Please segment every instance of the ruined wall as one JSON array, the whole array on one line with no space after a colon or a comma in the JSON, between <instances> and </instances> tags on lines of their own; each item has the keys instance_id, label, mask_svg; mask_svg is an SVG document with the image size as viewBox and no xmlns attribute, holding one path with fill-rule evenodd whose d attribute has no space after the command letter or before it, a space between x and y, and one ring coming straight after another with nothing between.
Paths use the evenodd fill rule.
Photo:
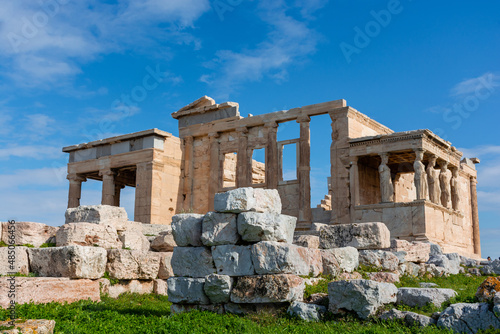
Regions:
<instances>
[{"instance_id":1,"label":"ruined wall","mask_svg":"<svg viewBox=\"0 0 500 334\"><path fill-rule=\"evenodd\" d=\"M399 173L396 178L394 183L395 195L395 202L411 202L416 200L416 190L414 182L414 173Z\"/></svg>"},{"instance_id":2,"label":"ruined wall","mask_svg":"<svg viewBox=\"0 0 500 334\"><path fill-rule=\"evenodd\" d=\"M182 201L180 188L181 184L181 176L182 154L181 140L176 137L170 137L165 141L163 152L155 152L159 159L161 159L163 163L163 174L158 176L161 188L157 190L156 183L153 183L153 200L160 201L160 210L158 219L154 219L150 222L153 223L170 224L173 215L180 209L181 201Z\"/></svg>"}]
</instances>

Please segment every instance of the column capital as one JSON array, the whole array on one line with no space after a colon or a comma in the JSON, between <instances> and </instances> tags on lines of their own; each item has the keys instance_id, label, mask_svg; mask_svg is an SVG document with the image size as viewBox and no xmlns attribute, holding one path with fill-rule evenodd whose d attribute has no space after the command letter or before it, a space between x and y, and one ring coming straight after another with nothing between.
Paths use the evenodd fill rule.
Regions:
<instances>
[{"instance_id":1,"label":"column capital","mask_svg":"<svg viewBox=\"0 0 500 334\"><path fill-rule=\"evenodd\" d=\"M477 185L478 183L477 177L475 176L471 176L470 179L471 184Z\"/></svg>"},{"instance_id":2,"label":"column capital","mask_svg":"<svg viewBox=\"0 0 500 334\"><path fill-rule=\"evenodd\" d=\"M269 121L271 122L267 122L263 125L267 128L278 128L278 123L275 121Z\"/></svg>"},{"instance_id":3,"label":"column capital","mask_svg":"<svg viewBox=\"0 0 500 334\"><path fill-rule=\"evenodd\" d=\"M211 139L215 138L219 138L220 137L220 133L218 132L212 132L208 134L208 137Z\"/></svg>"},{"instance_id":4,"label":"column capital","mask_svg":"<svg viewBox=\"0 0 500 334\"><path fill-rule=\"evenodd\" d=\"M194 139L194 137L192 136L187 136L183 138L184 142L187 143L192 144Z\"/></svg>"},{"instance_id":5,"label":"column capital","mask_svg":"<svg viewBox=\"0 0 500 334\"><path fill-rule=\"evenodd\" d=\"M296 120L297 123L302 123L307 122L308 124L311 120L311 119L308 115L300 115Z\"/></svg>"},{"instance_id":6,"label":"column capital","mask_svg":"<svg viewBox=\"0 0 500 334\"><path fill-rule=\"evenodd\" d=\"M109 168L105 169L99 170L99 175L104 177L105 176L114 176L117 174L112 170L110 169L112 168Z\"/></svg>"},{"instance_id":7,"label":"column capital","mask_svg":"<svg viewBox=\"0 0 500 334\"><path fill-rule=\"evenodd\" d=\"M415 148L414 151L415 153L420 152L426 153L425 152L427 151L423 148Z\"/></svg>"},{"instance_id":8,"label":"column capital","mask_svg":"<svg viewBox=\"0 0 500 334\"><path fill-rule=\"evenodd\" d=\"M240 127L236 128L236 131L241 135L248 135L249 130L248 127L244 126L242 127Z\"/></svg>"},{"instance_id":9,"label":"column capital","mask_svg":"<svg viewBox=\"0 0 500 334\"><path fill-rule=\"evenodd\" d=\"M357 165L359 160L359 157L357 156L352 156L348 159L350 159L350 164L353 165Z\"/></svg>"},{"instance_id":10,"label":"column capital","mask_svg":"<svg viewBox=\"0 0 500 334\"><path fill-rule=\"evenodd\" d=\"M71 182L86 182L87 180L87 178L83 176L79 175L75 173L71 173L67 175L67 179Z\"/></svg>"}]
</instances>

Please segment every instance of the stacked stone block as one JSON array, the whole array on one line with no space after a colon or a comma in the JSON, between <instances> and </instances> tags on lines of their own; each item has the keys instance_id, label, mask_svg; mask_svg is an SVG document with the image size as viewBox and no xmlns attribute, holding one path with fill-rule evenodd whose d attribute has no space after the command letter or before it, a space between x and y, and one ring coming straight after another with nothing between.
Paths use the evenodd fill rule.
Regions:
<instances>
[{"instance_id":1,"label":"stacked stone block","mask_svg":"<svg viewBox=\"0 0 500 334\"><path fill-rule=\"evenodd\" d=\"M292 243L297 218L281 214L281 202L277 190L240 188L224 193L215 194L214 211L205 215L189 214L181 214L173 217L172 226L173 235L177 245L174 249L171 263L175 276L168 279L168 293L173 312L183 312L193 309L210 310L216 312L244 313L264 309L273 309L287 306L293 302L302 300L306 281L300 275L320 275L323 271L323 264L320 250L297 246Z\"/></svg>"}]
</instances>

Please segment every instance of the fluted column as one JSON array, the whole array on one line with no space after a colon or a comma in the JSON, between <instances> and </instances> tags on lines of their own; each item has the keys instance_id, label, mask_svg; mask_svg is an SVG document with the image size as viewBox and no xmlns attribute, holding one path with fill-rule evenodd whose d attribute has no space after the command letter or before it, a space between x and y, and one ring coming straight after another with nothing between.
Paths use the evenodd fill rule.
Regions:
<instances>
[{"instance_id":1,"label":"fluted column","mask_svg":"<svg viewBox=\"0 0 500 334\"><path fill-rule=\"evenodd\" d=\"M267 188L272 189L278 189L278 184L279 166L278 159L277 136L278 123L274 122L264 124L268 131L268 139L266 149L266 158L265 171Z\"/></svg>"},{"instance_id":2,"label":"fluted column","mask_svg":"<svg viewBox=\"0 0 500 334\"><path fill-rule=\"evenodd\" d=\"M68 173L67 178L69 181L68 204L68 208L74 208L80 206L81 192L82 182L86 182L86 178L81 176L77 174L69 174Z\"/></svg>"},{"instance_id":3,"label":"fluted column","mask_svg":"<svg viewBox=\"0 0 500 334\"><path fill-rule=\"evenodd\" d=\"M110 169L107 169L99 171L99 175L103 177L102 186L102 196L101 205L109 205L114 206L115 202L115 172Z\"/></svg>"},{"instance_id":4,"label":"fluted column","mask_svg":"<svg viewBox=\"0 0 500 334\"><path fill-rule=\"evenodd\" d=\"M472 224L473 233L474 253L479 256L481 255L480 240L479 219L478 212L477 189L477 177L470 177L471 200Z\"/></svg>"},{"instance_id":5,"label":"fluted column","mask_svg":"<svg viewBox=\"0 0 500 334\"><path fill-rule=\"evenodd\" d=\"M236 180L236 187L246 187L251 185L252 181L252 164L249 158L248 153L248 127L242 127L237 129L239 136L238 148L237 157Z\"/></svg>"},{"instance_id":6,"label":"fluted column","mask_svg":"<svg viewBox=\"0 0 500 334\"><path fill-rule=\"evenodd\" d=\"M306 116L302 116L297 119L297 121L300 125L299 154L298 176L299 186L299 214L298 223L312 223L311 198L310 171L311 170L310 163L310 117Z\"/></svg>"}]
</instances>

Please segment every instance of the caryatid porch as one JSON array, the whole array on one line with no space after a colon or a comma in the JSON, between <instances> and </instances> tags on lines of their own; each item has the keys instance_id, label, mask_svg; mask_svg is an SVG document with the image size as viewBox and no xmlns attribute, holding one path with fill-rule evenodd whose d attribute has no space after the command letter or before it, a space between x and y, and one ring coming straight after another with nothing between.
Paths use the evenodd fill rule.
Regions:
<instances>
[{"instance_id":1,"label":"caryatid porch","mask_svg":"<svg viewBox=\"0 0 500 334\"><path fill-rule=\"evenodd\" d=\"M359 138L350 140L350 165L349 174L351 194L351 222L383 221L391 231L391 237L409 240L427 240L441 244L445 252L458 252L480 258L480 246L476 186L476 171L472 160L462 159L462 153L427 129L386 135Z\"/></svg>"}]
</instances>

